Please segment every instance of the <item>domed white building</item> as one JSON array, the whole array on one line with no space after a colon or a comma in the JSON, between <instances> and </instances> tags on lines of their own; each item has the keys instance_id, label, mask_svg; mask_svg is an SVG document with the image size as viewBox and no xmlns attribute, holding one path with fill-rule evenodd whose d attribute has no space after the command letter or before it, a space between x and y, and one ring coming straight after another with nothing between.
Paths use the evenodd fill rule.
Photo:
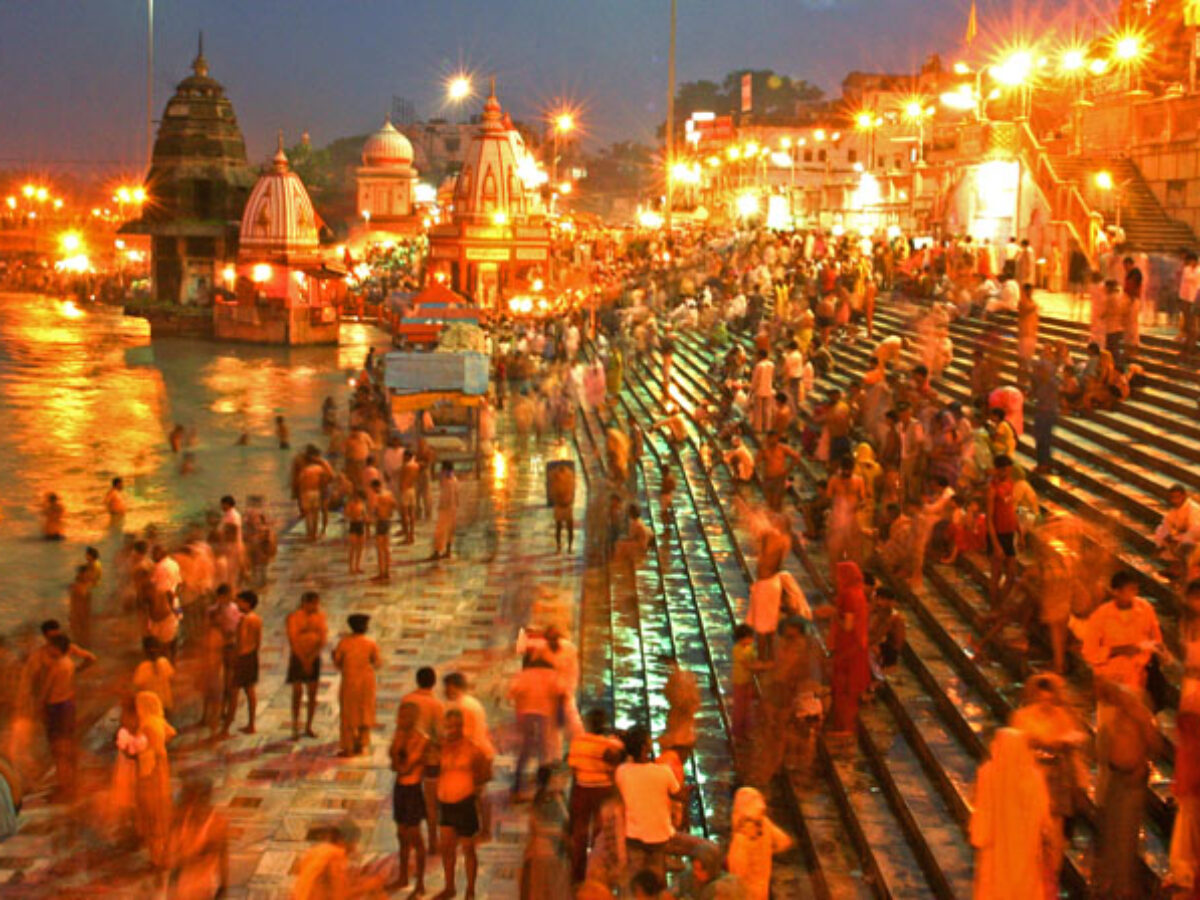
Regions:
<instances>
[{"instance_id":1,"label":"domed white building","mask_svg":"<svg viewBox=\"0 0 1200 900\"><path fill-rule=\"evenodd\" d=\"M270 169L262 173L251 191L243 213L237 264L223 273L227 286L233 288L233 299L219 298L214 305L214 332L218 339L288 345L338 342L339 308L345 293L344 271L339 265L325 261L319 245L319 220L303 182L290 168L280 132L278 148Z\"/></svg>"},{"instance_id":2,"label":"domed white building","mask_svg":"<svg viewBox=\"0 0 1200 900\"><path fill-rule=\"evenodd\" d=\"M364 143L361 157L362 165L356 169L358 223L354 230L357 236L369 241L382 241L393 235L409 235L419 231L420 223L414 209L414 191L418 174L413 165L414 151L408 139L393 126L389 117L380 129L370 135Z\"/></svg>"}]
</instances>

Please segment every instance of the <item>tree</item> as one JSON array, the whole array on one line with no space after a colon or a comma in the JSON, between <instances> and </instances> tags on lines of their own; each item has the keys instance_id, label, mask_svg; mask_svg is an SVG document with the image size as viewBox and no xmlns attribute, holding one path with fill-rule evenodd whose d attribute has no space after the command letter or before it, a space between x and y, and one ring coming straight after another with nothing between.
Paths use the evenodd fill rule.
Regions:
<instances>
[{"instance_id":1,"label":"tree","mask_svg":"<svg viewBox=\"0 0 1200 900\"><path fill-rule=\"evenodd\" d=\"M785 75L779 75L769 70L740 70L728 73L721 86L730 99L731 108L741 110L741 87L743 74L751 73L752 103L752 114L764 117L790 117L796 115L797 104L818 101L823 95L821 89L803 79L794 79Z\"/></svg>"}]
</instances>

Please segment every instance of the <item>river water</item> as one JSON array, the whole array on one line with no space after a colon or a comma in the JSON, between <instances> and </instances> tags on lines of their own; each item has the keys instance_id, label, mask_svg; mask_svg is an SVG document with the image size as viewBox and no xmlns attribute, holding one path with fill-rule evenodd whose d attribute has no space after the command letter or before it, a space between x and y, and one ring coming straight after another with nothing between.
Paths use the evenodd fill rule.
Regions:
<instances>
[{"instance_id":1,"label":"river water","mask_svg":"<svg viewBox=\"0 0 1200 900\"><path fill-rule=\"evenodd\" d=\"M325 446L318 426L323 398L333 396L343 412L349 372L362 362L369 342L381 343L382 336L368 326L344 325L340 347L306 348L250 347L176 338L151 341L148 324L107 306L76 306L72 301L40 295L0 292L0 636L19 625L52 616L65 618L67 586L87 544L100 546L106 567L121 536L110 527L102 502L113 476L123 476L129 511L123 529L135 532L153 523L169 529L214 507L222 494L232 493L244 507L247 495L262 494L272 501L284 498L291 453L279 449L274 434L274 416L284 414L291 428L293 449L309 441ZM47 491L57 491L67 509L67 541L56 543L40 540L40 504ZM194 474L180 474L180 457L171 452L167 436L176 422L196 431ZM248 446L236 446L243 431L250 435ZM113 584L107 575L101 593Z\"/></svg>"}]
</instances>

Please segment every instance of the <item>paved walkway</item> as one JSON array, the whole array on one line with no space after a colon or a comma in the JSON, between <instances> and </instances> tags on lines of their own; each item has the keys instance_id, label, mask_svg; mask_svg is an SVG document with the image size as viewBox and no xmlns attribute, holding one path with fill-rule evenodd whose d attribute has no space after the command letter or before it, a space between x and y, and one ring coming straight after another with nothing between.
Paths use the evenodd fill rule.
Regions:
<instances>
[{"instance_id":1,"label":"paved walkway","mask_svg":"<svg viewBox=\"0 0 1200 900\"><path fill-rule=\"evenodd\" d=\"M573 633L582 574L582 534L572 555L554 553L553 520L543 501L545 460L567 450L550 443L520 454L513 435L499 437L508 466L486 468L479 479L463 478L459 533L452 562L429 563L432 523L420 525L415 546L395 545L392 583L383 586L347 576L340 521L330 527L337 536L310 546L299 524L285 533L260 609L265 619L265 644L261 657L258 733L210 745L195 731L186 731L171 744L175 780L194 772L214 779L216 805L230 819L231 897L284 898L314 826L351 817L361 830L360 857L394 874L395 832L391 817L392 776L386 753L400 697L414 686L414 672L423 665L465 673L487 709L501 754L491 788L496 814L495 840L480 848L479 897L516 897L527 807L510 808L506 800L512 767L511 713L503 705L507 682L518 666L511 643L525 623L556 621ZM336 758L338 677L326 658L315 725L318 740L290 741L290 689L284 682L287 657L284 619L307 589L320 590L334 636L345 630L345 616L354 611L371 614L370 632L382 648L384 663L378 674L378 727L368 756L352 759ZM83 830L70 838L63 833L62 811L36 796L26 804L20 833L0 846L0 894L27 896L95 895L101 888L125 897L149 896L149 877L141 853L114 855ZM440 863L431 862L427 884L431 893L442 888ZM580 476L576 520L582 525L586 497ZM374 570L373 549L368 549L363 568ZM116 729L97 727L104 740ZM190 709L181 719L195 721Z\"/></svg>"}]
</instances>

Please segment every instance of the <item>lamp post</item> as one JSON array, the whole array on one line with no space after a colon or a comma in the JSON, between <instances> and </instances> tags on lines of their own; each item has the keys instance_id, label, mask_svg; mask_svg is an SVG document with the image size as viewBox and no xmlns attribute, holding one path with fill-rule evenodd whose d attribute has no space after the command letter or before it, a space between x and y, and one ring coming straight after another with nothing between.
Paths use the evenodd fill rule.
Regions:
<instances>
[{"instance_id":1,"label":"lamp post","mask_svg":"<svg viewBox=\"0 0 1200 900\"><path fill-rule=\"evenodd\" d=\"M560 143L560 135L572 131L575 126L574 116L569 112L564 110L555 116L552 123L553 141L553 154L551 162L551 175L550 179L552 204L551 212L555 211L553 201L559 189L558 174L558 163Z\"/></svg>"},{"instance_id":2,"label":"lamp post","mask_svg":"<svg viewBox=\"0 0 1200 900\"><path fill-rule=\"evenodd\" d=\"M668 238L671 232L672 220L673 191L670 174L672 170L674 150L675 79L676 75L676 42L677 0L670 0L669 44L668 65L667 108L665 170L667 174L665 197L664 225Z\"/></svg>"}]
</instances>

